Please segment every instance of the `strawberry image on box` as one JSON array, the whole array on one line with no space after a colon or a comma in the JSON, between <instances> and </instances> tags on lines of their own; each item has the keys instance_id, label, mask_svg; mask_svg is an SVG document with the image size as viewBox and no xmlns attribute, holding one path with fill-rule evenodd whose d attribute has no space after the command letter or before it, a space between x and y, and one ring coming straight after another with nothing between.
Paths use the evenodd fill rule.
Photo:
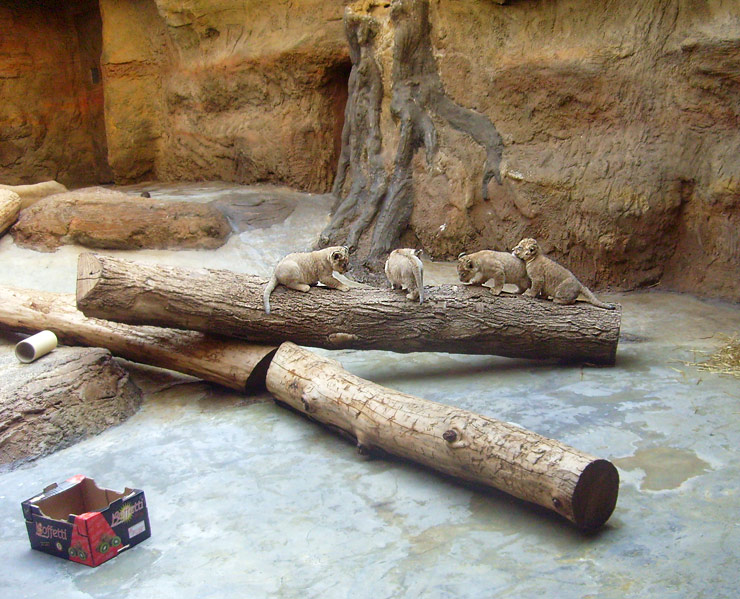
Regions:
<instances>
[{"instance_id":1,"label":"strawberry image on box","mask_svg":"<svg viewBox=\"0 0 740 599\"><path fill-rule=\"evenodd\" d=\"M143 490L125 488L122 493L98 487L93 479L78 474L60 484L55 483L44 489L43 493L23 502L22 507L32 548L83 564L95 567L151 536L147 509Z\"/></svg>"}]
</instances>

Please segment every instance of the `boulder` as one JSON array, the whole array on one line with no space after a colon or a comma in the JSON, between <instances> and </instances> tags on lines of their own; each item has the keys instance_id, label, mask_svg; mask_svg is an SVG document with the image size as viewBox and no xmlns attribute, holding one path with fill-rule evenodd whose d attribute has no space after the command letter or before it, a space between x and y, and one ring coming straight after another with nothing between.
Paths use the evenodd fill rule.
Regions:
<instances>
[{"instance_id":1,"label":"boulder","mask_svg":"<svg viewBox=\"0 0 740 599\"><path fill-rule=\"evenodd\" d=\"M22 212L18 221L10 232L19 246L45 252L54 251L62 244L76 244L92 248L123 249L214 249L224 244L232 230L225 216L213 206L191 202L170 201L136 197L110 189L95 187L55 195L41 200Z\"/></svg>"}]
</instances>

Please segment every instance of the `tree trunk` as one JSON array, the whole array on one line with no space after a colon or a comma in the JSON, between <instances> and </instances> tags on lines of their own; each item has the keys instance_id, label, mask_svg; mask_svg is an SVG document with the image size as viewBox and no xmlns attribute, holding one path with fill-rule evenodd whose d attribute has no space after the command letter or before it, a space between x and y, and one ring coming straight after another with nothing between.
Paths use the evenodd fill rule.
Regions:
<instances>
[{"instance_id":1,"label":"tree trunk","mask_svg":"<svg viewBox=\"0 0 740 599\"><path fill-rule=\"evenodd\" d=\"M14 224L18 218L21 209L22 201L19 195L10 190L0 189L0 236L2 236L8 228Z\"/></svg>"},{"instance_id":2,"label":"tree trunk","mask_svg":"<svg viewBox=\"0 0 740 599\"><path fill-rule=\"evenodd\" d=\"M475 194L487 201L489 182L494 178L500 182L500 164L504 145L500 135L486 114L455 103L446 93L435 58L431 35L428 0L395 1L384 9L372 4L353 4L345 10L344 21L353 67L350 75L341 150L333 192L336 198L331 220L320 237L319 246L348 245L363 262L352 272L365 278L365 270L382 271L383 259L397 245L411 218L415 193L414 155L423 148L429 171L442 168L449 163L449 148L444 148L444 159L437 156L441 139L446 139L448 129L465 134L471 147L482 149L485 156L481 165L471 166L470 177L480 179Z\"/></svg>"},{"instance_id":3,"label":"tree trunk","mask_svg":"<svg viewBox=\"0 0 740 599\"><path fill-rule=\"evenodd\" d=\"M264 387L264 375L270 358L277 347L254 345L242 341L215 337L199 332L127 325L86 317L76 309L74 296L54 293L0 287L0 327L22 332L31 333L46 329L52 330L63 344L70 345L81 345L107 348L115 355L134 361L181 372L240 391Z\"/></svg>"},{"instance_id":4,"label":"tree trunk","mask_svg":"<svg viewBox=\"0 0 740 599\"><path fill-rule=\"evenodd\" d=\"M111 356L106 349L60 347L32 363L22 365L10 351L0 356L0 464L15 464L49 454L124 421L136 412L142 401L141 391L129 379L129 375Z\"/></svg>"},{"instance_id":5,"label":"tree trunk","mask_svg":"<svg viewBox=\"0 0 740 599\"><path fill-rule=\"evenodd\" d=\"M131 262L98 254L87 253L79 255L76 305L85 315L130 323L189 329L248 339L252 342L274 345L287 340L303 345L327 348L378 349L398 352L433 351L474 354L493 354L517 358L550 359L608 365L614 364L621 320L621 309L607 310L580 303L573 306L561 306L548 301L516 296L494 296L487 288L447 285L425 289L425 304L410 302L403 293L383 289L355 288L345 292L316 286L306 294L279 286L273 293L273 310L269 316L264 313L262 293L266 283L262 278L220 270L193 270Z\"/></svg>"},{"instance_id":6,"label":"tree trunk","mask_svg":"<svg viewBox=\"0 0 740 599\"><path fill-rule=\"evenodd\" d=\"M585 530L598 529L608 520L616 504L619 481L618 472L611 462L588 455L566 445L510 424L394 391L350 374L337 362L314 354L291 343L283 343L275 354L267 373L267 389L280 401L324 424L340 429L356 439L359 449L379 449L462 479L491 486L525 500L553 510Z\"/></svg>"}]
</instances>

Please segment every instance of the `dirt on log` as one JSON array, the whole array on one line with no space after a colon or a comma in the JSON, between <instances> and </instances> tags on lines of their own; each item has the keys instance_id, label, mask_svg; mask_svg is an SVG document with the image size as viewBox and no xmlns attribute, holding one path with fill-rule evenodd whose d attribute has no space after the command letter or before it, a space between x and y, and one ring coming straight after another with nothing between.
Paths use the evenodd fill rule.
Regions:
<instances>
[{"instance_id":1,"label":"dirt on log","mask_svg":"<svg viewBox=\"0 0 740 599\"><path fill-rule=\"evenodd\" d=\"M613 464L514 425L391 390L350 374L338 362L315 354L292 343L283 343L275 354L267 373L267 388L278 400L317 421L345 432L355 439L361 452L379 449L462 479L488 485L556 512L585 530L597 529L607 521L616 506L620 476Z\"/></svg>"},{"instance_id":2,"label":"dirt on log","mask_svg":"<svg viewBox=\"0 0 740 599\"><path fill-rule=\"evenodd\" d=\"M134 326L93 318L87 318L75 308L75 295L0 287L0 329L31 333L46 329L52 330L61 342L67 345L80 345L106 348L115 355L136 362L168 369L187 374L240 391L264 388L264 377L269 360L277 347L250 344L241 340L217 337L200 332L141 326Z\"/></svg>"},{"instance_id":3,"label":"dirt on log","mask_svg":"<svg viewBox=\"0 0 740 599\"><path fill-rule=\"evenodd\" d=\"M287 341L314 347L388 350L398 352L436 351L469 354L491 354L518 358L547 359L607 365L614 365L621 321L621 309L607 310L580 303L571 307L518 296L494 296L487 288L458 285L445 285L426 289L424 304L407 301L403 295L386 289L354 288L344 292L324 287L314 287L306 294L279 286L272 295L273 312L266 316L263 307L264 279L223 270L191 269L137 263L92 253L83 253L78 262L77 307L87 316L134 324L189 329L246 339L252 342L274 345Z\"/></svg>"},{"instance_id":4,"label":"dirt on log","mask_svg":"<svg viewBox=\"0 0 740 599\"><path fill-rule=\"evenodd\" d=\"M57 451L124 421L137 411L142 401L141 391L129 378L128 372L121 367L106 349L60 347L32 363L21 364L11 351L0 355L0 465L14 465Z\"/></svg>"}]
</instances>

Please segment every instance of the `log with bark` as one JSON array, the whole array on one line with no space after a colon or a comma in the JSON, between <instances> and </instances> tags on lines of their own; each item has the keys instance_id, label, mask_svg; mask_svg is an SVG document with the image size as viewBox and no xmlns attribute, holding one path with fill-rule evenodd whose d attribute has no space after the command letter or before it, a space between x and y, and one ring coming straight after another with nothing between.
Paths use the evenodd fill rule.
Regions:
<instances>
[{"instance_id":1,"label":"log with bark","mask_svg":"<svg viewBox=\"0 0 740 599\"><path fill-rule=\"evenodd\" d=\"M265 372L276 346L255 345L239 340L211 336L200 332L167 329L155 327L133 326L86 317L76 309L74 295L0 287L0 328L27 333L48 329L54 332L62 343L69 345L81 345L107 348L115 355L132 361L169 369L184 373L240 391L263 388Z\"/></svg>"},{"instance_id":2,"label":"log with bark","mask_svg":"<svg viewBox=\"0 0 740 599\"><path fill-rule=\"evenodd\" d=\"M514 425L391 390L350 374L336 361L322 357L288 342L280 346L267 370L267 389L281 402L319 422L347 433L357 441L358 449L370 451L379 449L462 479L494 487L522 499L553 510L585 530L596 530L607 521L615 508L620 477L613 464Z\"/></svg>"},{"instance_id":3,"label":"log with bark","mask_svg":"<svg viewBox=\"0 0 740 599\"><path fill-rule=\"evenodd\" d=\"M0 354L0 464L16 465L24 461L49 454L124 421L137 411L142 401L141 391L130 380L128 374L106 349L60 347L32 363L22 365L11 351Z\"/></svg>"},{"instance_id":4,"label":"log with bark","mask_svg":"<svg viewBox=\"0 0 740 599\"><path fill-rule=\"evenodd\" d=\"M98 254L83 253L78 262L77 307L88 316L128 323L187 329L247 339L252 342L276 345L284 341L315 347L389 350L397 352L435 351L470 354L493 354L517 358L548 359L607 365L614 364L621 320L621 309L605 310L583 303L569 307L518 296L494 296L487 288L450 285L427 288L423 305L408 301L404 294L381 289L355 288L345 292L316 286L306 294L278 286L272 297L273 310L269 316L264 313L262 295L266 281L258 277L223 270L191 269L137 263Z\"/></svg>"},{"instance_id":5,"label":"log with bark","mask_svg":"<svg viewBox=\"0 0 740 599\"><path fill-rule=\"evenodd\" d=\"M0 236L2 236L8 228L14 224L18 218L21 209L22 201L19 195L13 191L4 189L0 189Z\"/></svg>"}]
</instances>

